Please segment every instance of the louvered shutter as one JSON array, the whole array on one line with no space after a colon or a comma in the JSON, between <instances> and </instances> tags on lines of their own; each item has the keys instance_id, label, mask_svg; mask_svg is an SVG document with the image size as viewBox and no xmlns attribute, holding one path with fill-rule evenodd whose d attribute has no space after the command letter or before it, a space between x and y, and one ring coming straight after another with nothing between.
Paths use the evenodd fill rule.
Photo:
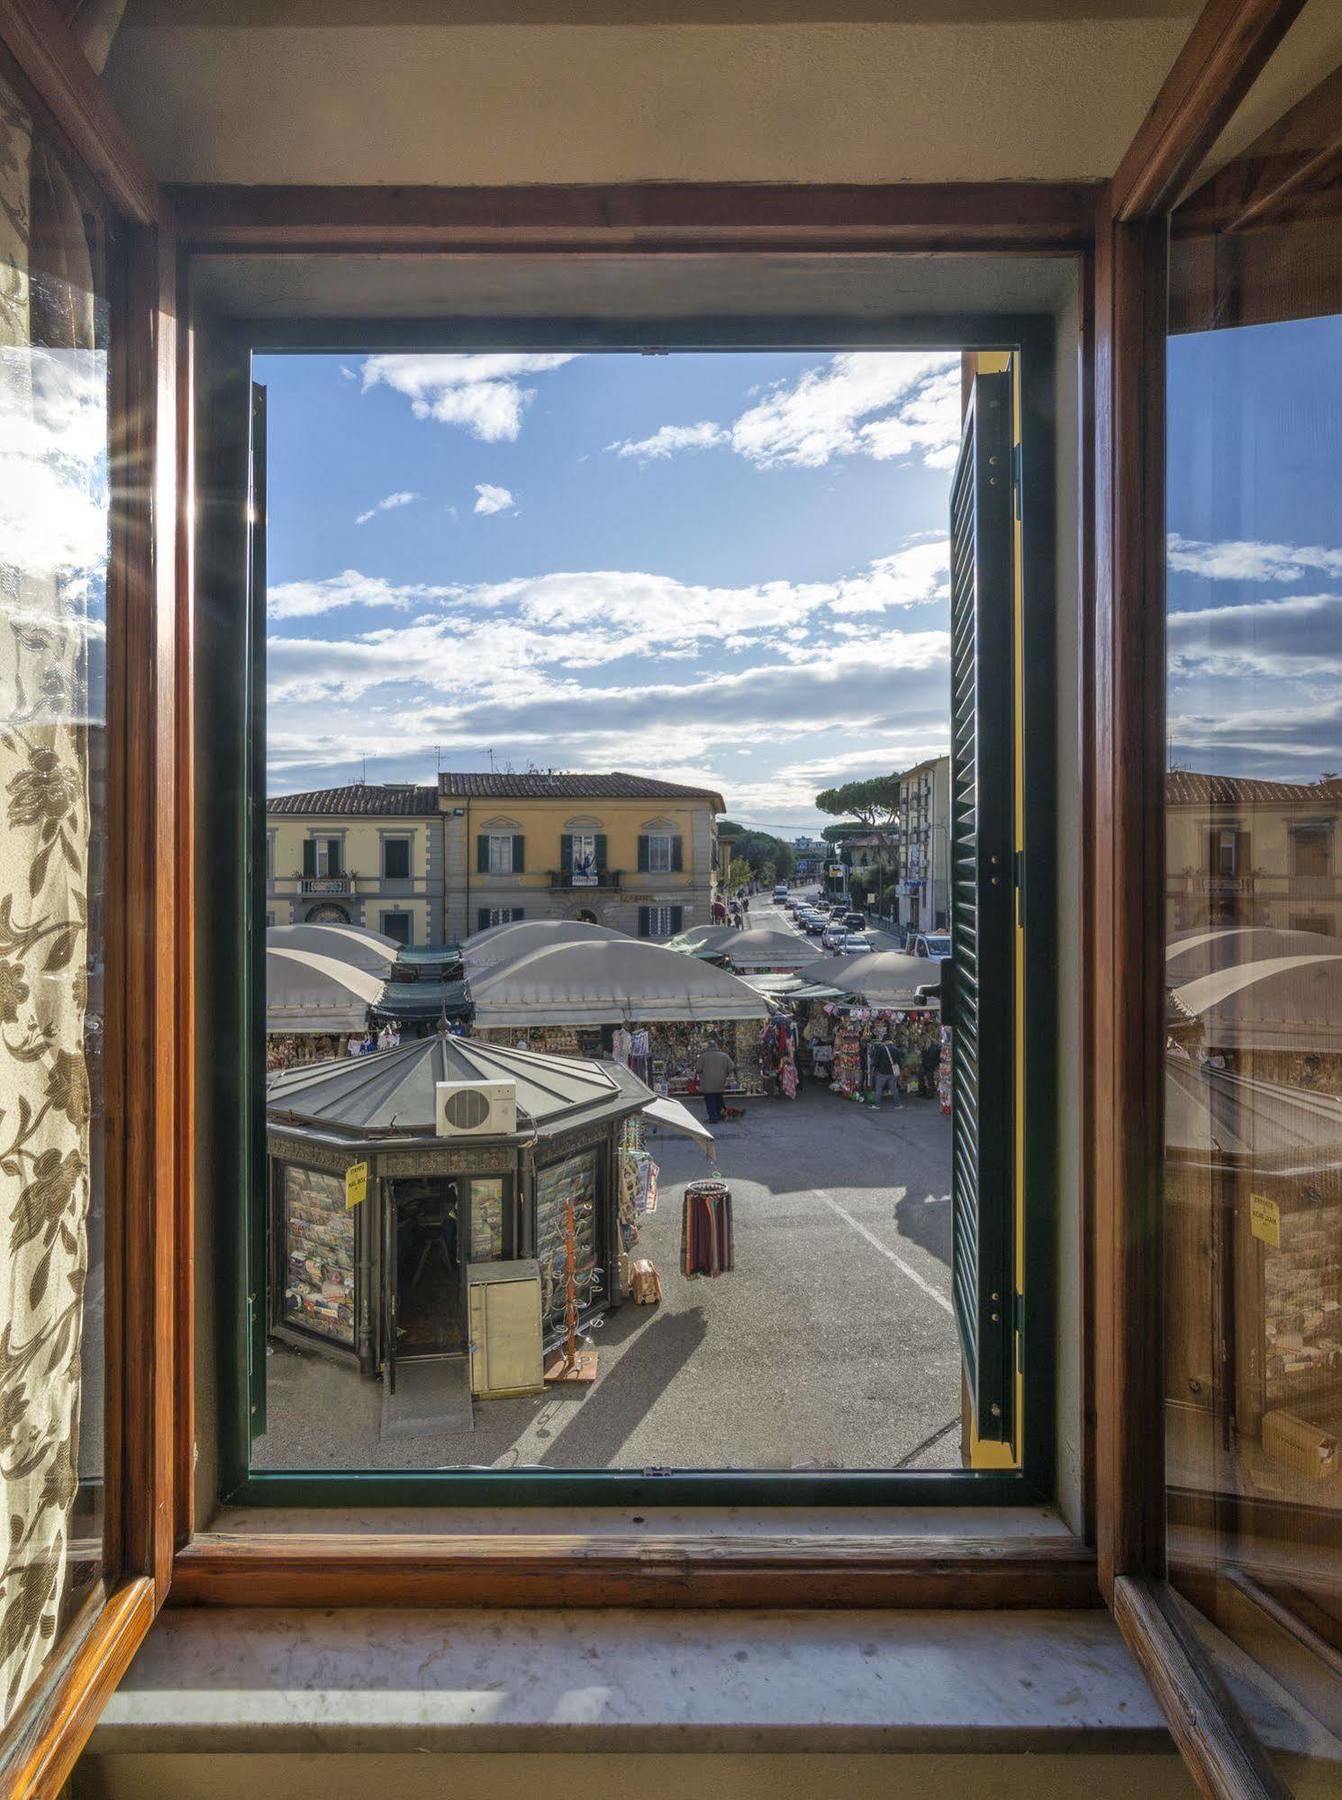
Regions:
<instances>
[{"instance_id":1,"label":"louvered shutter","mask_svg":"<svg viewBox=\"0 0 1342 1800\"><path fill-rule=\"evenodd\" d=\"M638 872L647 872L650 867L650 850L649 837L645 834L640 834L637 840Z\"/></svg>"},{"instance_id":2,"label":"louvered shutter","mask_svg":"<svg viewBox=\"0 0 1342 1800\"><path fill-rule=\"evenodd\" d=\"M309 838L304 840L302 848L303 858L303 876L308 877L316 877L316 840Z\"/></svg>"},{"instance_id":3,"label":"louvered shutter","mask_svg":"<svg viewBox=\"0 0 1342 1800\"><path fill-rule=\"evenodd\" d=\"M595 837L595 859L596 869L599 875L604 875L607 869L608 845L607 835L597 833Z\"/></svg>"},{"instance_id":4,"label":"louvered shutter","mask_svg":"<svg viewBox=\"0 0 1342 1800\"><path fill-rule=\"evenodd\" d=\"M487 834L477 834L477 872L483 874L489 873L489 839Z\"/></svg>"},{"instance_id":5,"label":"louvered shutter","mask_svg":"<svg viewBox=\"0 0 1342 1800\"><path fill-rule=\"evenodd\" d=\"M565 877L571 876L573 868L573 835L565 833L561 838L561 870Z\"/></svg>"},{"instance_id":6,"label":"louvered shutter","mask_svg":"<svg viewBox=\"0 0 1342 1800\"><path fill-rule=\"evenodd\" d=\"M683 928L683 922L684 910L682 906L673 906L669 909L670 915L670 936L679 936Z\"/></svg>"},{"instance_id":7,"label":"louvered shutter","mask_svg":"<svg viewBox=\"0 0 1342 1800\"><path fill-rule=\"evenodd\" d=\"M953 1298L979 1437L1003 1442L1011 1437L1014 1389L1013 1150L1013 552L1011 375L1005 373L976 376L951 494L951 965L942 964L943 1007L952 1031Z\"/></svg>"},{"instance_id":8,"label":"louvered shutter","mask_svg":"<svg viewBox=\"0 0 1342 1800\"><path fill-rule=\"evenodd\" d=\"M512 838L512 873L517 874L524 872L525 856L524 836L516 834Z\"/></svg>"},{"instance_id":9,"label":"louvered shutter","mask_svg":"<svg viewBox=\"0 0 1342 1800\"><path fill-rule=\"evenodd\" d=\"M638 936L642 939L648 938L651 934L651 908L641 905L638 909Z\"/></svg>"},{"instance_id":10,"label":"louvered shutter","mask_svg":"<svg viewBox=\"0 0 1342 1800\"><path fill-rule=\"evenodd\" d=\"M683 850L683 837L678 834L671 839L671 867L673 872L683 872L684 863Z\"/></svg>"}]
</instances>

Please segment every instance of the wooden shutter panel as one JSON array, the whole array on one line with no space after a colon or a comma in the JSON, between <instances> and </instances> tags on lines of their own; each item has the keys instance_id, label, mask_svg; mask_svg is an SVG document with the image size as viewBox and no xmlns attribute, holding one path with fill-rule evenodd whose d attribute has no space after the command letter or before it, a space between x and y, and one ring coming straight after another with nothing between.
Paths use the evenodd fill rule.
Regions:
<instances>
[{"instance_id":1,"label":"wooden shutter panel","mask_svg":"<svg viewBox=\"0 0 1342 1800\"><path fill-rule=\"evenodd\" d=\"M682 836L678 834L672 838L671 861L672 872L682 872L684 867L683 842Z\"/></svg>"},{"instance_id":2,"label":"wooden shutter panel","mask_svg":"<svg viewBox=\"0 0 1342 1800\"><path fill-rule=\"evenodd\" d=\"M608 840L606 835L598 833L595 837L595 857L596 869L598 873L603 873L607 870L608 854Z\"/></svg>"},{"instance_id":3,"label":"wooden shutter panel","mask_svg":"<svg viewBox=\"0 0 1342 1800\"><path fill-rule=\"evenodd\" d=\"M669 935L673 937L679 935L683 928L683 906L671 906L670 911L670 921L671 929Z\"/></svg>"},{"instance_id":4,"label":"wooden shutter panel","mask_svg":"<svg viewBox=\"0 0 1342 1800\"><path fill-rule=\"evenodd\" d=\"M487 834L477 834L477 872L486 875L489 871L489 840Z\"/></svg>"},{"instance_id":5,"label":"wooden shutter panel","mask_svg":"<svg viewBox=\"0 0 1342 1800\"><path fill-rule=\"evenodd\" d=\"M638 937L647 939L651 934L651 909L646 906L640 906L638 910Z\"/></svg>"},{"instance_id":6,"label":"wooden shutter panel","mask_svg":"<svg viewBox=\"0 0 1342 1800\"><path fill-rule=\"evenodd\" d=\"M1013 944L1013 552L1011 375L977 375L953 482L951 501L951 965L942 964L943 1005L953 1033L953 1297L978 1436L1001 1442L1011 1437L1014 1392L1013 1143L1012 1042Z\"/></svg>"},{"instance_id":7,"label":"wooden shutter panel","mask_svg":"<svg viewBox=\"0 0 1342 1800\"><path fill-rule=\"evenodd\" d=\"M641 833L638 837L638 872L647 872L650 867L650 848L649 837Z\"/></svg>"},{"instance_id":8,"label":"wooden shutter panel","mask_svg":"<svg viewBox=\"0 0 1342 1800\"><path fill-rule=\"evenodd\" d=\"M313 878L316 874L316 840L309 838L304 841L302 848L303 854L303 876Z\"/></svg>"},{"instance_id":9,"label":"wooden shutter panel","mask_svg":"<svg viewBox=\"0 0 1342 1800\"><path fill-rule=\"evenodd\" d=\"M490 928L490 909L481 907L477 911L477 929L483 931Z\"/></svg>"},{"instance_id":10,"label":"wooden shutter panel","mask_svg":"<svg viewBox=\"0 0 1342 1800\"><path fill-rule=\"evenodd\" d=\"M512 872L516 874L524 872L524 839L522 835L514 834L512 841Z\"/></svg>"},{"instance_id":11,"label":"wooden shutter panel","mask_svg":"<svg viewBox=\"0 0 1342 1800\"><path fill-rule=\"evenodd\" d=\"M561 836L561 871L566 876L571 876L573 867L573 842L571 834L566 833Z\"/></svg>"}]
</instances>

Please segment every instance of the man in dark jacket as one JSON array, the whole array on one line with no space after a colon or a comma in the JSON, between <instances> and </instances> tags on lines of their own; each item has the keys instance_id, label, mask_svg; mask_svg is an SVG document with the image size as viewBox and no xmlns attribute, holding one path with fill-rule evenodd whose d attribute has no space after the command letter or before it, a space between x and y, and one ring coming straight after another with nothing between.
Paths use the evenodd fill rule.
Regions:
<instances>
[{"instance_id":1,"label":"man in dark jacket","mask_svg":"<svg viewBox=\"0 0 1342 1800\"><path fill-rule=\"evenodd\" d=\"M710 1037L698 1060L698 1074L700 1090L704 1097L708 1122L713 1125L720 1121L722 1114L723 1095L736 1073L732 1059L721 1047L716 1037Z\"/></svg>"}]
</instances>

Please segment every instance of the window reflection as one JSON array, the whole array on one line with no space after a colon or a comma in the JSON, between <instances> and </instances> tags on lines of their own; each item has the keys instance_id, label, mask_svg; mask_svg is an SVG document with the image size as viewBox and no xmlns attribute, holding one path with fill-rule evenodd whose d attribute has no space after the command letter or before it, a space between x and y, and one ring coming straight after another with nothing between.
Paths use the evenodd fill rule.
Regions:
<instances>
[{"instance_id":1,"label":"window reflection","mask_svg":"<svg viewBox=\"0 0 1342 1800\"><path fill-rule=\"evenodd\" d=\"M1171 1575L1198 1604L1257 1655L1266 1620L1288 1617L1325 1646L1342 1647L1342 772L1342 516L1337 501L1342 439L1342 211L1332 186L1278 204L1261 199L1283 171L1251 150L1197 192L1174 223L1168 378L1167 567L1165 1395Z\"/></svg>"}]
</instances>

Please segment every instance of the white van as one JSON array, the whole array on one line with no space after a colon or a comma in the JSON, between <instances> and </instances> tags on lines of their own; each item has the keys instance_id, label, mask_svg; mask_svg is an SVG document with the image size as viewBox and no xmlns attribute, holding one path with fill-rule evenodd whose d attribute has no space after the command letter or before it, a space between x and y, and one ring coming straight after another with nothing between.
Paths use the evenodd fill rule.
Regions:
<instances>
[{"instance_id":1,"label":"white van","mask_svg":"<svg viewBox=\"0 0 1342 1800\"><path fill-rule=\"evenodd\" d=\"M773 890L773 901L777 904L781 904L787 900L789 892L789 885L785 882L781 882L776 884Z\"/></svg>"}]
</instances>

